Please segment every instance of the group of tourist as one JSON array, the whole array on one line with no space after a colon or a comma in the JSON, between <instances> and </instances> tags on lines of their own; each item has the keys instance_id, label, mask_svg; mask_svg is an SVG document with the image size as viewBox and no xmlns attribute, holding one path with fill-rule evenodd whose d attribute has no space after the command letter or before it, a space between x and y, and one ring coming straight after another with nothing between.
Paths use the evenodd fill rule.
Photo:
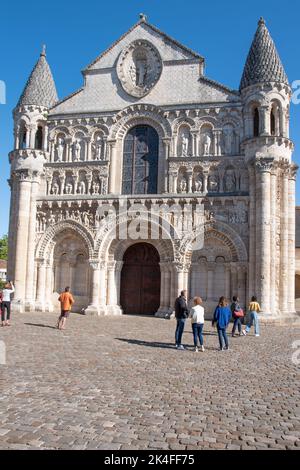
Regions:
<instances>
[{"instance_id":1,"label":"group of tourist","mask_svg":"<svg viewBox=\"0 0 300 470\"><path fill-rule=\"evenodd\" d=\"M228 337L226 331L232 317L234 321L231 334L233 338L237 328L239 336L244 336L248 334L254 323L255 337L259 337L259 327L258 312L260 312L260 306L255 296L253 296L249 305L249 320L244 330L242 328L242 320L245 316L244 312L239 303L238 297L234 295L230 308L226 298L222 296L219 300L219 302L215 309L212 322L212 326L216 326L218 334L220 351L229 349ZM202 305L202 299L198 297L193 298L193 307L189 310L187 302L187 291L183 290L175 302L175 316L177 321L175 335L175 344L177 349L184 350L185 348L182 343L182 336L184 331L186 319L191 318L192 329L193 333L195 352L199 352L198 343L199 339L200 349L204 353L203 331L204 323L204 309Z\"/></svg>"},{"instance_id":2,"label":"group of tourist","mask_svg":"<svg viewBox=\"0 0 300 470\"><path fill-rule=\"evenodd\" d=\"M222 296L219 300L219 302L215 309L212 323L217 329L219 341L219 348L221 351L229 349L229 345L226 331L233 316L233 326L231 334L234 337L237 328L239 336L247 335L254 323L255 336L259 336L259 329L258 312L260 312L260 307L255 296L253 296L249 305L249 320L244 330L242 328L242 320L244 317L244 313L239 303L238 297L234 296L229 308L226 298ZM203 331L205 316L201 298L196 296L193 300L193 305L191 309L188 308L187 299L187 291L183 290L175 302L175 316L177 321L175 335L175 340L176 348L183 351L185 348L182 343L182 338L185 326L186 319L191 317L192 330L193 334L195 351L199 352L198 343L199 339L200 350L204 353ZM13 283L9 281L0 293L1 327L10 326L10 316L11 310L10 306L11 300L11 294L15 291ZM70 291L70 287L66 287L63 293L61 293L58 299L61 307L61 312L56 325L58 329L64 330L67 319L74 303L74 299Z\"/></svg>"}]
</instances>

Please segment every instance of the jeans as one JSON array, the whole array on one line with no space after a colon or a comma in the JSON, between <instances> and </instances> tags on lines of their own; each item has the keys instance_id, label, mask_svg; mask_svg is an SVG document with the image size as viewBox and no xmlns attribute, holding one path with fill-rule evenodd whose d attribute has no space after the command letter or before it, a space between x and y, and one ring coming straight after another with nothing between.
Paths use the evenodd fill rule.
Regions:
<instances>
[{"instance_id":1,"label":"jeans","mask_svg":"<svg viewBox=\"0 0 300 470\"><path fill-rule=\"evenodd\" d=\"M250 311L250 318L247 325L245 330L246 330L247 334L249 332L251 327L253 324L254 323L255 334L259 334L259 323L258 316L256 311Z\"/></svg>"},{"instance_id":2,"label":"jeans","mask_svg":"<svg viewBox=\"0 0 300 470\"><path fill-rule=\"evenodd\" d=\"M234 322L232 331L232 335L234 335L236 330L236 327L238 327L238 331L241 335L242 328L241 319L241 317L238 317L234 319Z\"/></svg>"},{"instance_id":3,"label":"jeans","mask_svg":"<svg viewBox=\"0 0 300 470\"><path fill-rule=\"evenodd\" d=\"M11 313L10 306L10 302L4 302L6 301L2 302L1 315L1 321L4 322L5 320L5 309L7 312L7 317L6 319L7 321L10 320L10 311Z\"/></svg>"},{"instance_id":4,"label":"jeans","mask_svg":"<svg viewBox=\"0 0 300 470\"><path fill-rule=\"evenodd\" d=\"M177 319L177 324L175 334L175 342L177 346L181 345L182 337L185 325L185 323L186 319L182 318L181 319Z\"/></svg>"},{"instance_id":5,"label":"jeans","mask_svg":"<svg viewBox=\"0 0 300 470\"><path fill-rule=\"evenodd\" d=\"M202 333L204 325L204 324L197 323L193 323L192 326L193 333L194 339L194 346L197 347L197 343L198 337L201 347L203 344L203 337Z\"/></svg>"},{"instance_id":6,"label":"jeans","mask_svg":"<svg viewBox=\"0 0 300 470\"><path fill-rule=\"evenodd\" d=\"M226 328L223 328L217 327L218 335L219 339L220 349L223 349L225 343L226 348L228 348L228 340L226 332Z\"/></svg>"}]
</instances>

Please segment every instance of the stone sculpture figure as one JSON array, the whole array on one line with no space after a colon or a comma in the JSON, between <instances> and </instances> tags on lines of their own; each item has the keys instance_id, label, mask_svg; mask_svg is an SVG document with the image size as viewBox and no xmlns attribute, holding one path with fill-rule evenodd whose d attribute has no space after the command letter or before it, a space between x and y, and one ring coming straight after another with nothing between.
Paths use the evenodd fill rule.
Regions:
<instances>
[{"instance_id":1,"label":"stone sculpture figure","mask_svg":"<svg viewBox=\"0 0 300 470\"><path fill-rule=\"evenodd\" d=\"M56 195L59 193L59 186L57 182L58 181L53 181L51 189L51 194Z\"/></svg>"},{"instance_id":2,"label":"stone sculpture figure","mask_svg":"<svg viewBox=\"0 0 300 470\"><path fill-rule=\"evenodd\" d=\"M60 137L57 142L56 148L57 156L57 161L60 162L63 160L64 148L65 144L64 143L64 139Z\"/></svg>"},{"instance_id":3,"label":"stone sculpture figure","mask_svg":"<svg viewBox=\"0 0 300 470\"><path fill-rule=\"evenodd\" d=\"M209 184L208 185L209 189L211 192L215 192L218 191L218 179L217 177L213 175L214 176L210 176L209 180Z\"/></svg>"},{"instance_id":4,"label":"stone sculpture figure","mask_svg":"<svg viewBox=\"0 0 300 470\"><path fill-rule=\"evenodd\" d=\"M189 138L187 133L183 133L181 139L181 152L182 156L186 157L188 155L189 145Z\"/></svg>"},{"instance_id":5,"label":"stone sculpture figure","mask_svg":"<svg viewBox=\"0 0 300 470\"><path fill-rule=\"evenodd\" d=\"M195 192L202 192L203 184L201 178L199 178L195 180L195 185L194 183L195 188Z\"/></svg>"},{"instance_id":6,"label":"stone sculpture figure","mask_svg":"<svg viewBox=\"0 0 300 470\"><path fill-rule=\"evenodd\" d=\"M99 194L99 192L100 186L98 181L94 181L92 184L92 194Z\"/></svg>"},{"instance_id":7,"label":"stone sculpture figure","mask_svg":"<svg viewBox=\"0 0 300 470\"><path fill-rule=\"evenodd\" d=\"M224 148L225 154L229 155L232 154L233 133L232 129L225 129L224 132Z\"/></svg>"},{"instance_id":8,"label":"stone sculpture figure","mask_svg":"<svg viewBox=\"0 0 300 470\"><path fill-rule=\"evenodd\" d=\"M76 140L73 145L74 151L74 161L80 161L81 153L81 144L80 140Z\"/></svg>"},{"instance_id":9,"label":"stone sculpture figure","mask_svg":"<svg viewBox=\"0 0 300 470\"><path fill-rule=\"evenodd\" d=\"M77 192L80 194L85 194L86 192L86 186L84 181L79 181L81 182L78 182Z\"/></svg>"},{"instance_id":10,"label":"stone sculpture figure","mask_svg":"<svg viewBox=\"0 0 300 470\"><path fill-rule=\"evenodd\" d=\"M204 135L203 141L204 151L204 155L206 156L210 155L211 139L211 138L207 133L205 134Z\"/></svg>"},{"instance_id":11,"label":"stone sculpture figure","mask_svg":"<svg viewBox=\"0 0 300 470\"><path fill-rule=\"evenodd\" d=\"M185 178L182 178L180 182L179 189L181 193L186 192L187 188L187 182Z\"/></svg>"},{"instance_id":12,"label":"stone sculpture figure","mask_svg":"<svg viewBox=\"0 0 300 470\"><path fill-rule=\"evenodd\" d=\"M95 144L94 143L95 160L102 160L102 140L101 136L97 136Z\"/></svg>"},{"instance_id":13,"label":"stone sculpture figure","mask_svg":"<svg viewBox=\"0 0 300 470\"><path fill-rule=\"evenodd\" d=\"M235 189L235 179L233 174L231 173L227 173L227 175L225 177L225 187L226 191L234 191Z\"/></svg>"},{"instance_id":14,"label":"stone sculpture figure","mask_svg":"<svg viewBox=\"0 0 300 470\"><path fill-rule=\"evenodd\" d=\"M69 183L66 183L65 189L65 193L67 194L71 194L73 191L73 187L72 183L68 182Z\"/></svg>"},{"instance_id":15,"label":"stone sculpture figure","mask_svg":"<svg viewBox=\"0 0 300 470\"><path fill-rule=\"evenodd\" d=\"M138 60L136 63L137 84L139 86L143 86L145 82L146 72L147 74L147 68L146 61L144 60Z\"/></svg>"}]
</instances>

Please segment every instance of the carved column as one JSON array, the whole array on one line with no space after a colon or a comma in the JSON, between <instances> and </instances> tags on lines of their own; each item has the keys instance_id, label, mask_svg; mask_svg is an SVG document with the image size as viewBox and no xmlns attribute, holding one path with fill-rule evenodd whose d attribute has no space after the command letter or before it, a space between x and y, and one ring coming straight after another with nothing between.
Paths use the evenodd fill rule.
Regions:
<instances>
[{"instance_id":1,"label":"carved column","mask_svg":"<svg viewBox=\"0 0 300 470\"><path fill-rule=\"evenodd\" d=\"M256 292L256 183L255 170L253 164L249 164L248 168L249 176L249 229L250 233L249 240L249 276L248 297L247 302Z\"/></svg>"},{"instance_id":2,"label":"carved column","mask_svg":"<svg viewBox=\"0 0 300 470\"><path fill-rule=\"evenodd\" d=\"M164 193L168 192L168 172L167 167L168 169L168 163L170 155L171 138L163 138L162 141L163 141L164 149L164 155L162 167L161 169L163 178L161 179L163 186L161 189L161 192Z\"/></svg>"},{"instance_id":3,"label":"carved column","mask_svg":"<svg viewBox=\"0 0 300 470\"><path fill-rule=\"evenodd\" d=\"M289 268L289 297L288 308L290 314L295 312L295 249L295 229L296 231L295 222L295 187L296 173L299 166L292 164L289 170L289 211L288 234Z\"/></svg>"},{"instance_id":4,"label":"carved column","mask_svg":"<svg viewBox=\"0 0 300 470\"><path fill-rule=\"evenodd\" d=\"M45 299L46 277L46 266L45 261L44 259L40 259L39 261L38 259L37 272L37 289L36 300L35 309L38 311L44 311L45 309Z\"/></svg>"},{"instance_id":5,"label":"carved column","mask_svg":"<svg viewBox=\"0 0 300 470\"><path fill-rule=\"evenodd\" d=\"M15 291L13 303L15 310L23 311L26 291L26 287L27 263L26 265L28 245L30 213L32 174L27 170L23 170L16 173L18 180L19 191L18 198L18 205L15 217L16 217L16 230L15 255ZM34 222L34 229L35 227L35 220Z\"/></svg>"},{"instance_id":6,"label":"carved column","mask_svg":"<svg viewBox=\"0 0 300 470\"><path fill-rule=\"evenodd\" d=\"M237 296L238 294L238 287L237 268L237 264L234 262L232 262L231 265L231 296Z\"/></svg>"},{"instance_id":7,"label":"carved column","mask_svg":"<svg viewBox=\"0 0 300 470\"><path fill-rule=\"evenodd\" d=\"M118 281L120 285L120 274L122 265L118 262L114 261L108 264L107 279L107 310L108 314L116 315L120 315L122 313L119 305L118 304L118 294L117 290L118 286Z\"/></svg>"},{"instance_id":8,"label":"carved column","mask_svg":"<svg viewBox=\"0 0 300 470\"><path fill-rule=\"evenodd\" d=\"M46 125L44 126L43 143L43 150L47 152L48 150L48 126Z\"/></svg>"},{"instance_id":9,"label":"carved column","mask_svg":"<svg viewBox=\"0 0 300 470\"><path fill-rule=\"evenodd\" d=\"M288 284L289 280L289 249L288 245L289 229L288 219L289 205L289 163L285 164L282 164L282 172L281 183L282 187L281 191L281 212L280 233L281 231L280 240L280 292L279 296L280 302L280 309L282 314L287 314L288 310L289 291L290 287Z\"/></svg>"},{"instance_id":10,"label":"carved column","mask_svg":"<svg viewBox=\"0 0 300 470\"><path fill-rule=\"evenodd\" d=\"M111 140L109 141L110 151L110 155L109 176L109 186L108 190L109 194L111 194L115 193L115 185L116 175L117 163L116 146L116 142L115 140Z\"/></svg>"},{"instance_id":11,"label":"carved column","mask_svg":"<svg viewBox=\"0 0 300 470\"><path fill-rule=\"evenodd\" d=\"M203 193L207 193L208 183L208 177L209 175L207 171L203 172Z\"/></svg>"},{"instance_id":12,"label":"carved column","mask_svg":"<svg viewBox=\"0 0 300 470\"><path fill-rule=\"evenodd\" d=\"M231 299L231 291L230 287L231 277L230 278L231 273L230 264L226 264L225 269L225 295L228 300Z\"/></svg>"},{"instance_id":13,"label":"carved column","mask_svg":"<svg viewBox=\"0 0 300 470\"><path fill-rule=\"evenodd\" d=\"M261 126L261 135L270 135L270 110L268 105L263 105L259 107L259 114Z\"/></svg>"},{"instance_id":14,"label":"carved column","mask_svg":"<svg viewBox=\"0 0 300 470\"><path fill-rule=\"evenodd\" d=\"M187 173L188 181L188 186L187 191L188 193L192 193L192 189L193 177L193 170L189 170Z\"/></svg>"},{"instance_id":15,"label":"carved column","mask_svg":"<svg viewBox=\"0 0 300 470\"><path fill-rule=\"evenodd\" d=\"M92 274L92 283L91 298L91 302L89 306L85 310L85 314L94 315L98 315L99 313L99 302L100 280L100 269L99 262L96 260L90 260L89 263L91 268Z\"/></svg>"},{"instance_id":16,"label":"carved column","mask_svg":"<svg viewBox=\"0 0 300 470\"><path fill-rule=\"evenodd\" d=\"M270 214L271 222L271 226L270 247L271 255L270 278L270 290L271 294L270 299L270 309L273 315L278 314L278 290L276 284L279 268L280 268L278 260L276 242L277 238L278 222L278 210L276 202L277 200L277 165L274 164L273 168L271 172L271 193L270 197L271 205L271 216Z\"/></svg>"},{"instance_id":17,"label":"carved column","mask_svg":"<svg viewBox=\"0 0 300 470\"><path fill-rule=\"evenodd\" d=\"M39 177L36 171L32 176L33 176L31 187L30 205L29 212L28 239L27 249L26 272L26 286L25 305L25 309L31 311L34 307L34 282L35 260L35 247L36 225L36 201L39 185Z\"/></svg>"},{"instance_id":18,"label":"carved column","mask_svg":"<svg viewBox=\"0 0 300 470\"><path fill-rule=\"evenodd\" d=\"M256 196L256 232L257 238L256 253L257 265L256 269L257 273L257 283L256 287L258 296L261 304L262 312L265 316L271 314L270 307L270 267L271 263L270 240L271 231L270 210L270 198L271 194L270 189L271 178L270 174L273 166L273 158L262 158L255 161L257 185Z\"/></svg>"},{"instance_id":19,"label":"carved column","mask_svg":"<svg viewBox=\"0 0 300 470\"><path fill-rule=\"evenodd\" d=\"M213 263L208 263L207 266L208 269L207 274L207 300L209 301L213 300L213 296L214 284L213 285L214 278L214 274L215 264Z\"/></svg>"}]
</instances>

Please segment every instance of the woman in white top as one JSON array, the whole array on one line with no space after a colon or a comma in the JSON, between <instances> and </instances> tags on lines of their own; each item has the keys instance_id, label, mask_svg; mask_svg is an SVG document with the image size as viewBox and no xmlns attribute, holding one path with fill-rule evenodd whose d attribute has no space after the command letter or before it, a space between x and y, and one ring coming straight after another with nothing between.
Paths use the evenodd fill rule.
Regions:
<instances>
[{"instance_id":1,"label":"woman in white top","mask_svg":"<svg viewBox=\"0 0 300 470\"><path fill-rule=\"evenodd\" d=\"M199 337L199 339L201 351L205 352L204 351L203 341L203 337L202 333L204 324L204 309L201 305L203 300L199 297L195 297L193 300L195 305L191 308L190 315L191 320L194 339L195 352L198 352L198 348L197 343Z\"/></svg>"},{"instance_id":2,"label":"woman in white top","mask_svg":"<svg viewBox=\"0 0 300 470\"><path fill-rule=\"evenodd\" d=\"M9 324L10 318L11 309L10 305L11 299L11 294L15 291L13 283L10 282L5 285L5 287L2 292L3 297L2 302L1 315L2 327L5 326L10 326L10 322ZM5 320L5 311L7 312L6 321Z\"/></svg>"}]
</instances>

